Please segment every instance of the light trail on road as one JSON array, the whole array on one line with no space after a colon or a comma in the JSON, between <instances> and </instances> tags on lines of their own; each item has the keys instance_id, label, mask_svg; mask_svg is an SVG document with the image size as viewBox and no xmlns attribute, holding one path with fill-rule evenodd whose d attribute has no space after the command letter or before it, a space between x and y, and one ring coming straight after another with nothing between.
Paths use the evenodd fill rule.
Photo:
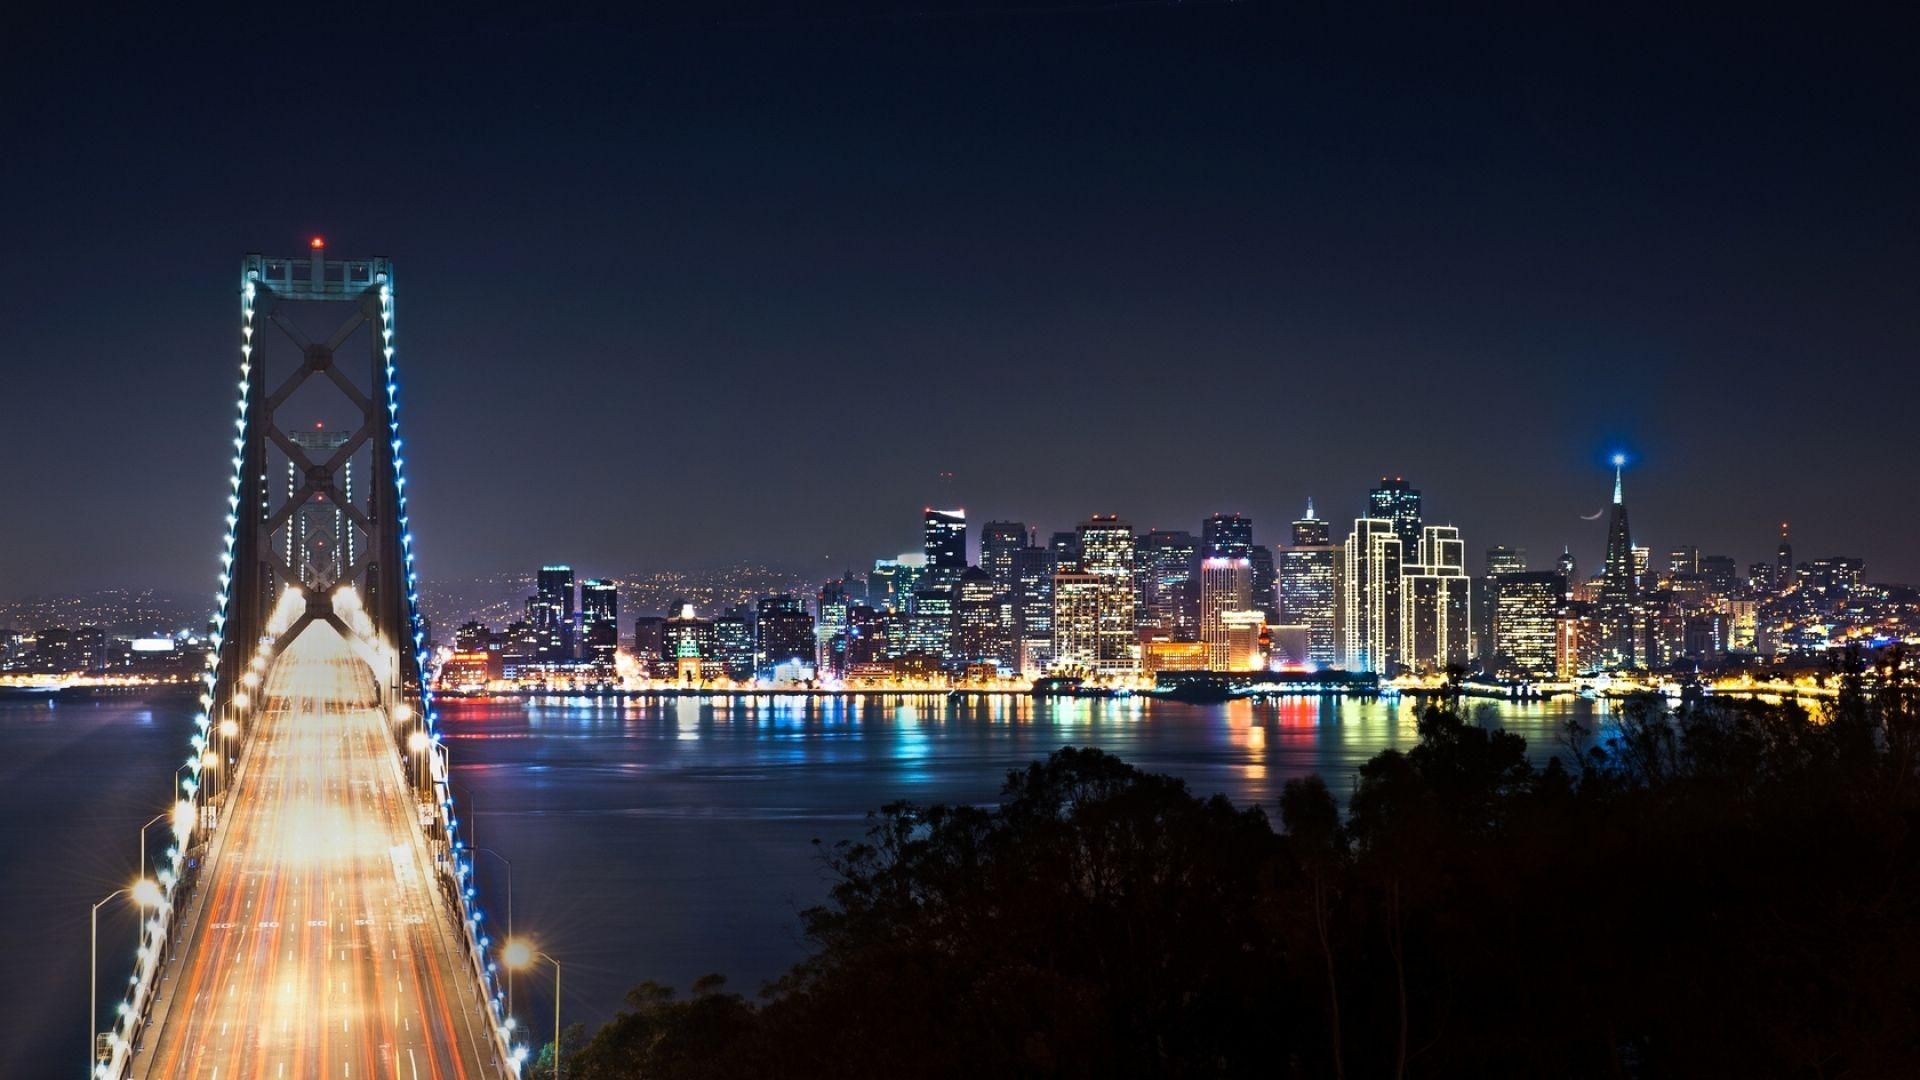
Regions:
<instances>
[{"instance_id":1,"label":"light trail on road","mask_svg":"<svg viewBox=\"0 0 1920 1080\"><path fill-rule=\"evenodd\" d=\"M300 635L270 669L243 774L218 837L185 953L172 960L169 980L131 1074L138 1077L222 1080L395 1077L404 1080L485 1080L505 1075L491 1053L484 1001L454 927L370 670L332 626L317 622Z\"/></svg>"}]
</instances>

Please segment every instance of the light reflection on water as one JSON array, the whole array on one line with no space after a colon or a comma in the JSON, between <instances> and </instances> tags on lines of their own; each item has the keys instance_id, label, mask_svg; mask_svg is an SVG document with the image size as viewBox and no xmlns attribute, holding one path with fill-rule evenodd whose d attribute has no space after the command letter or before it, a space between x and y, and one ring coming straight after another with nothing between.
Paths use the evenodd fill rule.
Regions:
<instances>
[{"instance_id":1,"label":"light reflection on water","mask_svg":"<svg viewBox=\"0 0 1920 1080\"><path fill-rule=\"evenodd\" d=\"M614 698L447 701L440 706L479 843L513 860L516 926L566 961L569 1017L590 1021L611 1014L628 986L649 977L684 987L696 975L720 970L747 993L805 953L796 912L825 898L828 881L812 841L857 838L867 812L893 800L993 803L1007 773L1064 745L1097 746L1145 769L1179 775L1199 794L1221 793L1272 813L1285 780L1318 770L1343 797L1360 762L1385 747L1409 748L1417 740L1414 703L1303 698L1212 706L1120 700L812 698L763 695L629 703ZM133 876L138 825L170 804L170 774L192 729L193 702L48 704L6 701L0 709L0 954L32 980L0 980L0 1011L17 1037L0 1044L0 1077L57 1075L76 1054L78 1010L86 1003L86 908ZM1559 727L1571 715L1597 730L1603 715L1585 701L1492 705L1496 720L1526 738L1540 760L1557 751ZM124 978L132 929L103 920L102 980ZM504 906L504 873L490 858L480 863L483 895L496 918ZM539 1009L538 991L524 988L522 1011Z\"/></svg>"},{"instance_id":2,"label":"light reflection on water","mask_svg":"<svg viewBox=\"0 0 1920 1080\"><path fill-rule=\"evenodd\" d=\"M904 697L809 698L792 694L637 701L548 699L445 701L441 711L486 844L514 860L518 923L578 960L580 998L567 1004L585 1019L610 1015L627 987L648 977L682 986L710 970L729 974L735 987L750 992L805 953L796 912L825 898L828 882L816 844L860 837L866 813L892 801L994 803L1007 773L1066 745L1101 747L1142 768L1181 776L1197 794L1223 793L1240 805L1256 804L1277 818L1277 793L1288 779L1318 771L1343 798L1358 765L1382 749L1414 746L1418 708L1413 701L1298 698L1202 706L1144 700ZM1560 726L1571 716L1596 727L1603 715L1592 702L1489 704L1492 720L1524 736L1538 761L1558 751ZM503 874L483 865L482 887L498 907Z\"/></svg>"}]
</instances>

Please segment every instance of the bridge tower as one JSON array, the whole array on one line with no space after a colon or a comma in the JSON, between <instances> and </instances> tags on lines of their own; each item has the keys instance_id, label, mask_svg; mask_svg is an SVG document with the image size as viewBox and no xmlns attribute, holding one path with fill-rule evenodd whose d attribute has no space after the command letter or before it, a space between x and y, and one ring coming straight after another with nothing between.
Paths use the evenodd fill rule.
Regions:
<instances>
[{"instance_id":1,"label":"bridge tower","mask_svg":"<svg viewBox=\"0 0 1920 1080\"><path fill-rule=\"evenodd\" d=\"M241 375L221 598L215 692L221 719L245 720L234 700L255 651L267 643L275 653L316 619L347 629L332 608L333 589L353 585L377 635L393 645L390 670L381 673L383 696L390 704L416 695L423 684L424 625L419 617L408 522L395 350L395 282L392 262L384 257L329 259L323 240L315 238L306 257L245 256L241 270ZM287 587L301 588L307 601L304 612L265 643L270 616ZM305 543L332 544L335 552L321 571L302 548ZM307 537L305 525L313 521L336 522L339 535ZM322 438L311 427L322 413L337 422ZM345 481L357 471L361 484Z\"/></svg>"}]
</instances>

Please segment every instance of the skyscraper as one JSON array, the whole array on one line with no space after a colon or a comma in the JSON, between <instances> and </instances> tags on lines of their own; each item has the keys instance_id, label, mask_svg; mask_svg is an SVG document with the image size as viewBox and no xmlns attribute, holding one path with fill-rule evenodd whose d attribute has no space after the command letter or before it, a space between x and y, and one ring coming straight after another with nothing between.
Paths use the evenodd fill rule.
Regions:
<instances>
[{"instance_id":1,"label":"skyscraper","mask_svg":"<svg viewBox=\"0 0 1920 1080\"><path fill-rule=\"evenodd\" d=\"M951 637L949 647L955 670L963 670L970 665L991 664L1002 673L1012 669L1011 644L1003 630L1000 592L993 579L983 567L969 567L962 575L954 593Z\"/></svg>"},{"instance_id":2,"label":"skyscraper","mask_svg":"<svg viewBox=\"0 0 1920 1080\"><path fill-rule=\"evenodd\" d=\"M1291 527L1292 545L1298 547L1325 545L1332 544L1329 523L1316 516L1311 498L1309 498L1303 518L1293 521Z\"/></svg>"},{"instance_id":3,"label":"skyscraper","mask_svg":"<svg viewBox=\"0 0 1920 1080\"><path fill-rule=\"evenodd\" d=\"M1113 586L1099 575L1068 572L1055 574L1052 580L1053 607L1052 622L1052 663L1059 670L1084 674L1095 674L1099 671L1104 596Z\"/></svg>"},{"instance_id":4,"label":"skyscraper","mask_svg":"<svg viewBox=\"0 0 1920 1080\"><path fill-rule=\"evenodd\" d=\"M1642 650L1637 641L1639 627L1635 556L1623 494L1622 474L1626 456L1617 455L1612 459L1616 474L1609 520L1606 553L1601 586L1595 607L1599 628L1599 657L1603 664L1633 666L1639 661Z\"/></svg>"},{"instance_id":5,"label":"skyscraper","mask_svg":"<svg viewBox=\"0 0 1920 1080\"><path fill-rule=\"evenodd\" d=\"M1250 547L1249 556L1251 568L1251 588L1252 610L1260 611L1268 621L1277 621L1277 569L1273 549L1261 544L1255 544Z\"/></svg>"},{"instance_id":6,"label":"skyscraper","mask_svg":"<svg viewBox=\"0 0 1920 1080\"><path fill-rule=\"evenodd\" d=\"M617 601L617 587L613 581L605 579L587 579L581 586L581 603L583 634L583 652L582 659L610 671L613 667L618 644Z\"/></svg>"},{"instance_id":7,"label":"skyscraper","mask_svg":"<svg viewBox=\"0 0 1920 1080\"><path fill-rule=\"evenodd\" d=\"M991 521L983 526L980 539L980 566L1005 596L1012 594L1014 581L1013 572L1015 553L1031 544L1029 531L1025 523L1005 521Z\"/></svg>"},{"instance_id":8,"label":"skyscraper","mask_svg":"<svg viewBox=\"0 0 1920 1080\"><path fill-rule=\"evenodd\" d=\"M1339 664L1340 646L1338 630L1340 548L1331 542L1328 523L1316 517L1310 499L1304 517L1291 523L1293 543L1279 552L1277 569L1278 623L1307 627L1306 661L1317 666L1328 667Z\"/></svg>"},{"instance_id":9,"label":"skyscraper","mask_svg":"<svg viewBox=\"0 0 1920 1080\"><path fill-rule=\"evenodd\" d=\"M1506 574L1527 572L1526 551L1502 545L1496 545L1485 549L1485 574L1490 577Z\"/></svg>"},{"instance_id":10,"label":"skyscraper","mask_svg":"<svg viewBox=\"0 0 1920 1080\"><path fill-rule=\"evenodd\" d=\"M1472 633L1470 579L1464 567L1464 546L1454 526L1422 526L1417 561L1402 567L1401 628L1402 663L1420 672L1440 672L1451 666L1463 666L1470 661Z\"/></svg>"},{"instance_id":11,"label":"skyscraper","mask_svg":"<svg viewBox=\"0 0 1920 1080\"><path fill-rule=\"evenodd\" d=\"M1202 523L1201 558L1251 558L1253 544L1252 521L1241 514L1215 513Z\"/></svg>"},{"instance_id":12,"label":"skyscraper","mask_svg":"<svg viewBox=\"0 0 1920 1080\"><path fill-rule=\"evenodd\" d=\"M1051 654L1053 635L1053 558L1046 548L1028 546L1014 553L1014 576L1013 613L1015 656L1024 674L1035 674L1025 660L1036 653Z\"/></svg>"},{"instance_id":13,"label":"skyscraper","mask_svg":"<svg viewBox=\"0 0 1920 1080\"><path fill-rule=\"evenodd\" d=\"M1349 670L1387 673L1400 663L1402 545L1391 518L1357 518L1342 551L1342 665Z\"/></svg>"},{"instance_id":14,"label":"skyscraper","mask_svg":"<svg viewBox=\"0 0 1920 1080\"><path fill-rule=\"evenodd\" d=\"M1081 541L1079 532L1075 531L1053 532L1047 545L1052 561L1054 573L1080 573L1081 557Z\"/></svg>"},{"instance_id":15,"label":"skyscraper","mask_svg":"<svg viewBox=\"0 0 1920 1080\"><path fill-rule=\"evenodd\" d=\"M564 565L547 565L539 570L536 580L536 593L526 601L527 620L539 641L533 659L544 664L564 663L573 660L575 653L574 616L575 594L573 569Z\"/></svg>"},{"instance_id":16,"label":"skyscraper","mask_svg":"<svg viewBox=\"0 0 1920 1080\"><path fill-rule=\"evenodd\" d=\"M816 644L812 618L798 599L788 594L760 598L756 606L755 632L756 636L755 674L762 679L773 679L776 668L797 663L804 666L810 674L815 658Z\"/></svg>"},{"instance_id":17,"label":"skyscraper","mask_svg":"<svg viewBox=\"0 0 1920 1080\"><path fill-rule=\"evenodd\" d=\"M1218 672L1234 668L1231 633L1227 614L1249 611L1251 601L1251 560L1243 555L1238 557L1210 556L1202 559L1200 566L1200 640L1207 645L1209 668Z\"/></svg>"},{"instance_id":18,"label":"skyscraper","mask_svg":"<svg viewBox=\"0 0 1920 1080\"><path fill-rule=\"evenodd\" d=\"M1146 537L1142 549L1135 557L1145 566L1147 575L1146 603L1148 611L1142 622L1153 626L1157 632L1175 641L1193 641L1198 637L1198 595L1195 577L1198 550L1194 537L1185 531L1152 530Z\"/></svg>"},{"instance_id":19,"label":"skyscraper","mask_svg":"<svg viewBox=\"0 0 1920 1080\"><path fill-rule=\"evenodd\" d=\"M1368 494L1368 514L1370 518L1390 521L1395 534L1400 540L1402 553L1410 557L1418 548L1422 518L1421 493L1401 477L1382 477L1378 486Z\"/></svg>"},{"instance_id":20,"label":"skyscraper","mask_svg":"<svg viewBox=\"0 0 1920 1080\"><path fill-rule=\"evenodd\" d=\"M1112 515L1096 515L1080 525L1078 530L1081 553L1080 566L1082 572L1106 583L1100 609L1097 669L1101 674L1115 675L1139 672L1140 653L1135 616L1134 574L1135 540L1130 524Z\"/></svg>"},{"instance_id":21,"label":"skyscraper","mask_svg":"<svg viewBox=\"0 0 1920 1080\"><path fill-rule=\"evenodd\" d=\"M1557 614L1564 602L1565 581L1556 573L1513 572L1496 576L1496 608L1493 638L1494 667L1503 676L1525 678L1546 678L1555 675Z\"/></svg>"},{"instance_id":22,"label":"skyscraper","mask_svg":"<svg viewBox=\"0 0 1920 1080\"><path fill-rule=\"evenodd\" d=\"M966 526L964 509L941 509L926 508L924 512L923 547L926 568L925 585L937 587L955 585L968 564L966 553Z\"/></svg>"}]
</instances>

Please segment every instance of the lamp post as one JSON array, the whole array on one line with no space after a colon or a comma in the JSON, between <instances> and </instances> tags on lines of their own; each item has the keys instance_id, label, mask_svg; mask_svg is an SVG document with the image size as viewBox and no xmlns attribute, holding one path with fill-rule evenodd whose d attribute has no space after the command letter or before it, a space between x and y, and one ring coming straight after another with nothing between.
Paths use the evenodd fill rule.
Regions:
<instances>
[{"instance_id":1,"label":"lamp post","mask_svg":"<svg viewBox=\"0 0 1920 1080\"><path fill-rule=\"evenodd\" d=\"M90 918L90 952L89 1075L91 1075L98 1058L96 1025L98 1016L97 1009L98 912L103 906L124 895L130 894L135 903L143 909L158 907L165 899L156 882L143 876L131 885L116 890L91 906Z\"/></svg>"},{"instance_id":2,"label":"lamp post","mask_svg":"<svg viewBox=\"0 0 1920 1080\"><path fill-rule=\"evenodd\" d=\"M430 744L428 738L423 729L416 728L408 735L407 744L409 751L409 771L415 800L419 799L421 786L420 775L422 767L422 755Z\"/></svg>"},{"instance_id":3,"label":"lamp post","mask_svg":"<svg viewBox=\"0 0 1920 1080\"><path fill-rule=\"evenodd\" d=\"M140 827L139 838L140 859L138 866L137 873L144 877L148 869L146 854L146 843L147 831L153 824L170 817L172 812L168 811L156 815Z\"/></svg>"},{"instance_id":4,"label":"lamp post","mask_svg":"<svg viewBox=\"0 0 1920 1080\"><path fill-rule=\"evenodd\" d=\"M561 965L557 960L525 942L514 940L508 943L503 951L503 957L510 970L530 967L541 958L552 964L555 972L554 1009L554 1063L553 1080L561 1080L562 1063L561 1048Z\"/></svg>"},{"instance_id":5,"label":"lamp post","mask_svg":"<svg viewBox=\"0 0 1920 1080\"><path fill-rule=\"evenodd\" d=\"M507 934L510 942L514 939L513 920L513 891L512 878L513 874L511 861L490 848L475 848L474 851L489 855L498 860L506 868L507 882L506 894L507 898ZM514 968L508 966L507 1011L509 1016L513 1014L514 987Z\"/></svg>"}]
</instances>

